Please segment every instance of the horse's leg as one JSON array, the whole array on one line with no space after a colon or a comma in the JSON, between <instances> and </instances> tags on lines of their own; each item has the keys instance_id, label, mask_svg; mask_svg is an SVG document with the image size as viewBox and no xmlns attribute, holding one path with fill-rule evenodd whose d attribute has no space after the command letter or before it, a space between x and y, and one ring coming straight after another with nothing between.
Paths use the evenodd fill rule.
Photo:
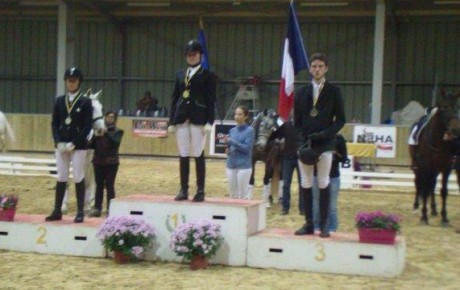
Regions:
<instances>
[{"instance_id":1,"label":"horse's leg","mask_svg":"<svg viewBox=\"0 0 460 290\"><path fill-rule=\"evenodd\" d=\"M249 184L253 186L254 184L255 167L255 165L257 160L254 157L252 160L252 170L250 179Z\"/></svg>"},{"instance_id":2,"label":"horse's leg","mask_svg":"<svg viewBox=\"0 0 460 290\"><path fill-rule=\"evenodd\" d=\"M442 216L441 223L442 225L446 226L450 223L447 217L447 212L446 205L448 193L448 179L450 175L451 169L442 172L442 182L441 195L442 203L441 218Z\"/></svg>"},{"instance_id":3,"label":"horse's leg","mask_svg":"<svg viewBox=\"0 0 460 290\"><path fill-rule=\"evenodd\" d=\"M255 169L256 160L254 157L252 160L252 170L249 183L248 186L248 196L252 198L253 194L254 181Z\"/></svg>"},{"instance_id":4,"label":"horse's leg","mask_svg":"<svg viewBox=\"0 0 460 290\"><path fill-rule=\"evenodd\" d=\"M420 173L417 173L417 171L414 171L415 177L415 197L413 206L413 210L416 211L419 207L419 201L421 194L421 190L420 181L421 183L420 177Z\"/></svg>"},{"instance_id":5,"label":"horse's leg","mask_svg":"<svg viewBox=\"0 0 460 290\"><path fill-rule=\"evenodd\" d=\"M420 193L421 193L422 202L421 217L420 219L421 223L428 225L427 205L428 197L430 193L432 187L431 186L431 181L432 177L430 173L431 172L423 171L419 171L418 177Z\"/></svg>"},{"instance_id":6,"label":"horse's leg","mask_svg":"<svg viewBox=\"0 0 460 290\"><path fill-rule=\"evenodd\" d=\"M269 162L265 162L265 169L263 181L264 187L263 194L264 192L264 199L267 199L268 203L271 204L273 203L273 198L271 192L271 186L270 182L272 178L273 174L273 170L269 164L267 163Z\"/></svg>"}]
</instances>

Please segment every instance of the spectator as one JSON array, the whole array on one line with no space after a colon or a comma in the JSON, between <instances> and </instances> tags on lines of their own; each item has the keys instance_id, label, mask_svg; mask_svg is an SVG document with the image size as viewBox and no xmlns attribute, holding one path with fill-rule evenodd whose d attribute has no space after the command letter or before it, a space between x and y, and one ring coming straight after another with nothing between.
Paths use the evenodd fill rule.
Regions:
<instances>
[{"instance_id":1,"label":"spectator","mask_svg":"<svg viewBox=\"0 0 460 290\"><path fill-rule=\"evenodd\" d=\"M91 147L94 148L93 164L94 168L96 184L95 205L93 210L90 215L93 217L101 217L103 199L104 187L106 188L107 194L107 215L110 207L110 201L116 196L114 186L119 164L119 148L124 132L124 131L116 127L117 115L115 111L110 111L105 114L104 120L107 128L107 132L100 136L94 136Z\"/></svg>"},{"instance_id":2,"label":"spectator","mask_svg":"<svg viewBox=\"0 0 460 290\"><path fill-rule=\"evenodd\" d=\"M139 115L144 116L153 116L154 112L158 110L158 101L157 99L152 97L150 91L146 91L144 94L143 98L140 99L137 103L137 111Z\"/></svg>"},{"instance_id":3,"label":"spectator","mask_svg":"<svg viewBox=\"0 0 460 290\"><path fill-rule=\"evenodd\" d=\"M254 141L254 129L247 124L249 113L248 109L244 106L238 106L235 111L234 116L237 125L230 130L227 142L227 148L226 152L228 156L226 164L226 172L230 197L237 199L252 199L249 195L249 182L252 172L252 152Z\"/></svg>"}]
</instances>

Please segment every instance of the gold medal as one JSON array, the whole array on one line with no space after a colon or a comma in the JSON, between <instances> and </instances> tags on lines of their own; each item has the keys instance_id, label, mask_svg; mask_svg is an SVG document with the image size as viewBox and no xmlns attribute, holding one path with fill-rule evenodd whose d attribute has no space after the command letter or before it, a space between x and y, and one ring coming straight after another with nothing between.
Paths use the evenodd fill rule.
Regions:
<instances>
[{"instance_id":1,"label":"gold medal","mask_svg":"<svg viewBox=\"0 0 460 290\"><path fill-rule=\"evenodd\" d=\"M65 124L68 125L70 125L72 120L70 119L72 118L68 117L65 119Z\"/></svg>"},{"instance_id":2,"label":"gold medal","mask_svg":"<svg viewBox=\"0 0 460 290\"><path fill-rule=\"evenodd\" d=\"M189 90L185 90L183 93L183 97L186 98L188 98L190 94L190 91Z\"/></svg>"},{"instance_id":3,"label":"gold medal","mask_svg":"<svg viewBox=\"0 0 460 290\"><path fill-rule=\"evenodd\" d=\"M318 114L318 109L317 111L316 107L312 107L314 108L310 111L310 116L312 117L316 117Z\"/></svg>"}]
</instances>

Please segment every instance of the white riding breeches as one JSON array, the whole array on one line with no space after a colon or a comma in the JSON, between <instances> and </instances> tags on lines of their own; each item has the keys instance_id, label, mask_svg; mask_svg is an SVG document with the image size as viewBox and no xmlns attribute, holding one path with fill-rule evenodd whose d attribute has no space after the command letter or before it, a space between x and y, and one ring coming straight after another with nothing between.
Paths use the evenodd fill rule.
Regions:
<instances>
[{"instance_id":1,"label":"white riding breeches","mask_svg":"<svg viewBox=\"0 0 460 290\"><path fill-rule=\"evenodd\" d=\"M318 185L320 189L324 189L329 185L330 177L330 173L332 164L333 156L333 151L328 151L321 154L318 161L316 165ZM306 165L300 161L300 158L298 162L299 166L301 179L301 188L312 188L313 184L313 178L315 165Z\"/></svg>"},{"instance_id":2,"label":"white riding breeches","mask_svg":"<svg viewBox=\"0 0 460 290\"><path fill-rule=\"evenodd\" d=\"M56 149L55 156L56 154L57 174L57 182L67 182L69 177L70 169L70 163L72 163L73 173L73 178L75 183L78 183L82 181L84 177L85 166L86 150L74 150L71 152L61 152Z\"/></svg>"},{"instance_id":3,"label":"white riding breeches","mask_svg":"<svg viewBox=\"0 0 460 290\"><path fill-rule=\"evenodd\" d=\"M234 169L226 168L226 173L227 177L228 187L230 198L239 199L251 199L249 192L249 183L252 172L252 168L244 169Z\"/></svg>"},{"instance_id":4,"label":"white riding breeches","mask_svg":"<svg viewBox=\"0 0 460 290\"><path fill-rule=\"evenodd\" d=\"M185 123L176 125L176 138L180 157L199 157L202 153L205 147L206 141L206 134L204 131L204 125L197 125L191 124L188 119Z\"/></svg>"}]
</instances>

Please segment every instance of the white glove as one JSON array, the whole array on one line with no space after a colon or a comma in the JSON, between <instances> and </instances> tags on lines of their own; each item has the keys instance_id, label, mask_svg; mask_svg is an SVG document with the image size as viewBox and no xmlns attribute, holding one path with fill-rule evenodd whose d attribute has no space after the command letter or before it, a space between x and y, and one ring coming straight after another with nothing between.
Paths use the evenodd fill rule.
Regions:
<instances>
[{"instance_id":1,"label":"white glove","mask_svg":"<svg viewBox=\"0 0 460 290\"><path fill-rule=\"evenodd\" d=\"M66 143L65 148L66 148L66 152L70 153L71 152L75 149L75 145L71 142L67 142L69 143Z\"/></svg>"},{"instance_id":2,"label":"white glove","mask_svg":"<svg viewBox=\"0 0 460 290\"><path fill-rule=\"evenodd\" d=\"M208 123L207 122L203 129L203 133L206 134L210 134L212 130L212 125Z\"/></svg>"},{"instance_id":3,"label":"white glove","mask_svg":"<svg viewBox=\"0 0 460 290\"><path fill-rule=\"evenodd\" d=\"M103 136L107 131L107 129L105 128L100 128L96 130L94 135L97 136Z\"/></svg>"},{"instance_id":4,"label":"white glove","mask_svg":"<svg viewBox=\"0 0 460 290\"><path fill-rule=\"evenodd\" d=\"M57 151L62 153L66 152L66 143L64 142L60 142L58 143L57 144Z\"/></svg>"},{"instance_id":5,"label":"white glove","mask_svg":"<svg viewBox=\"0 0 460 290\"><path fill-rule=\"evenodd\" d=\"M175 126L173 125L168 126L168 129L167 129L169 133L174 133L175 131Z\"/></svg>"}]
</instances>

